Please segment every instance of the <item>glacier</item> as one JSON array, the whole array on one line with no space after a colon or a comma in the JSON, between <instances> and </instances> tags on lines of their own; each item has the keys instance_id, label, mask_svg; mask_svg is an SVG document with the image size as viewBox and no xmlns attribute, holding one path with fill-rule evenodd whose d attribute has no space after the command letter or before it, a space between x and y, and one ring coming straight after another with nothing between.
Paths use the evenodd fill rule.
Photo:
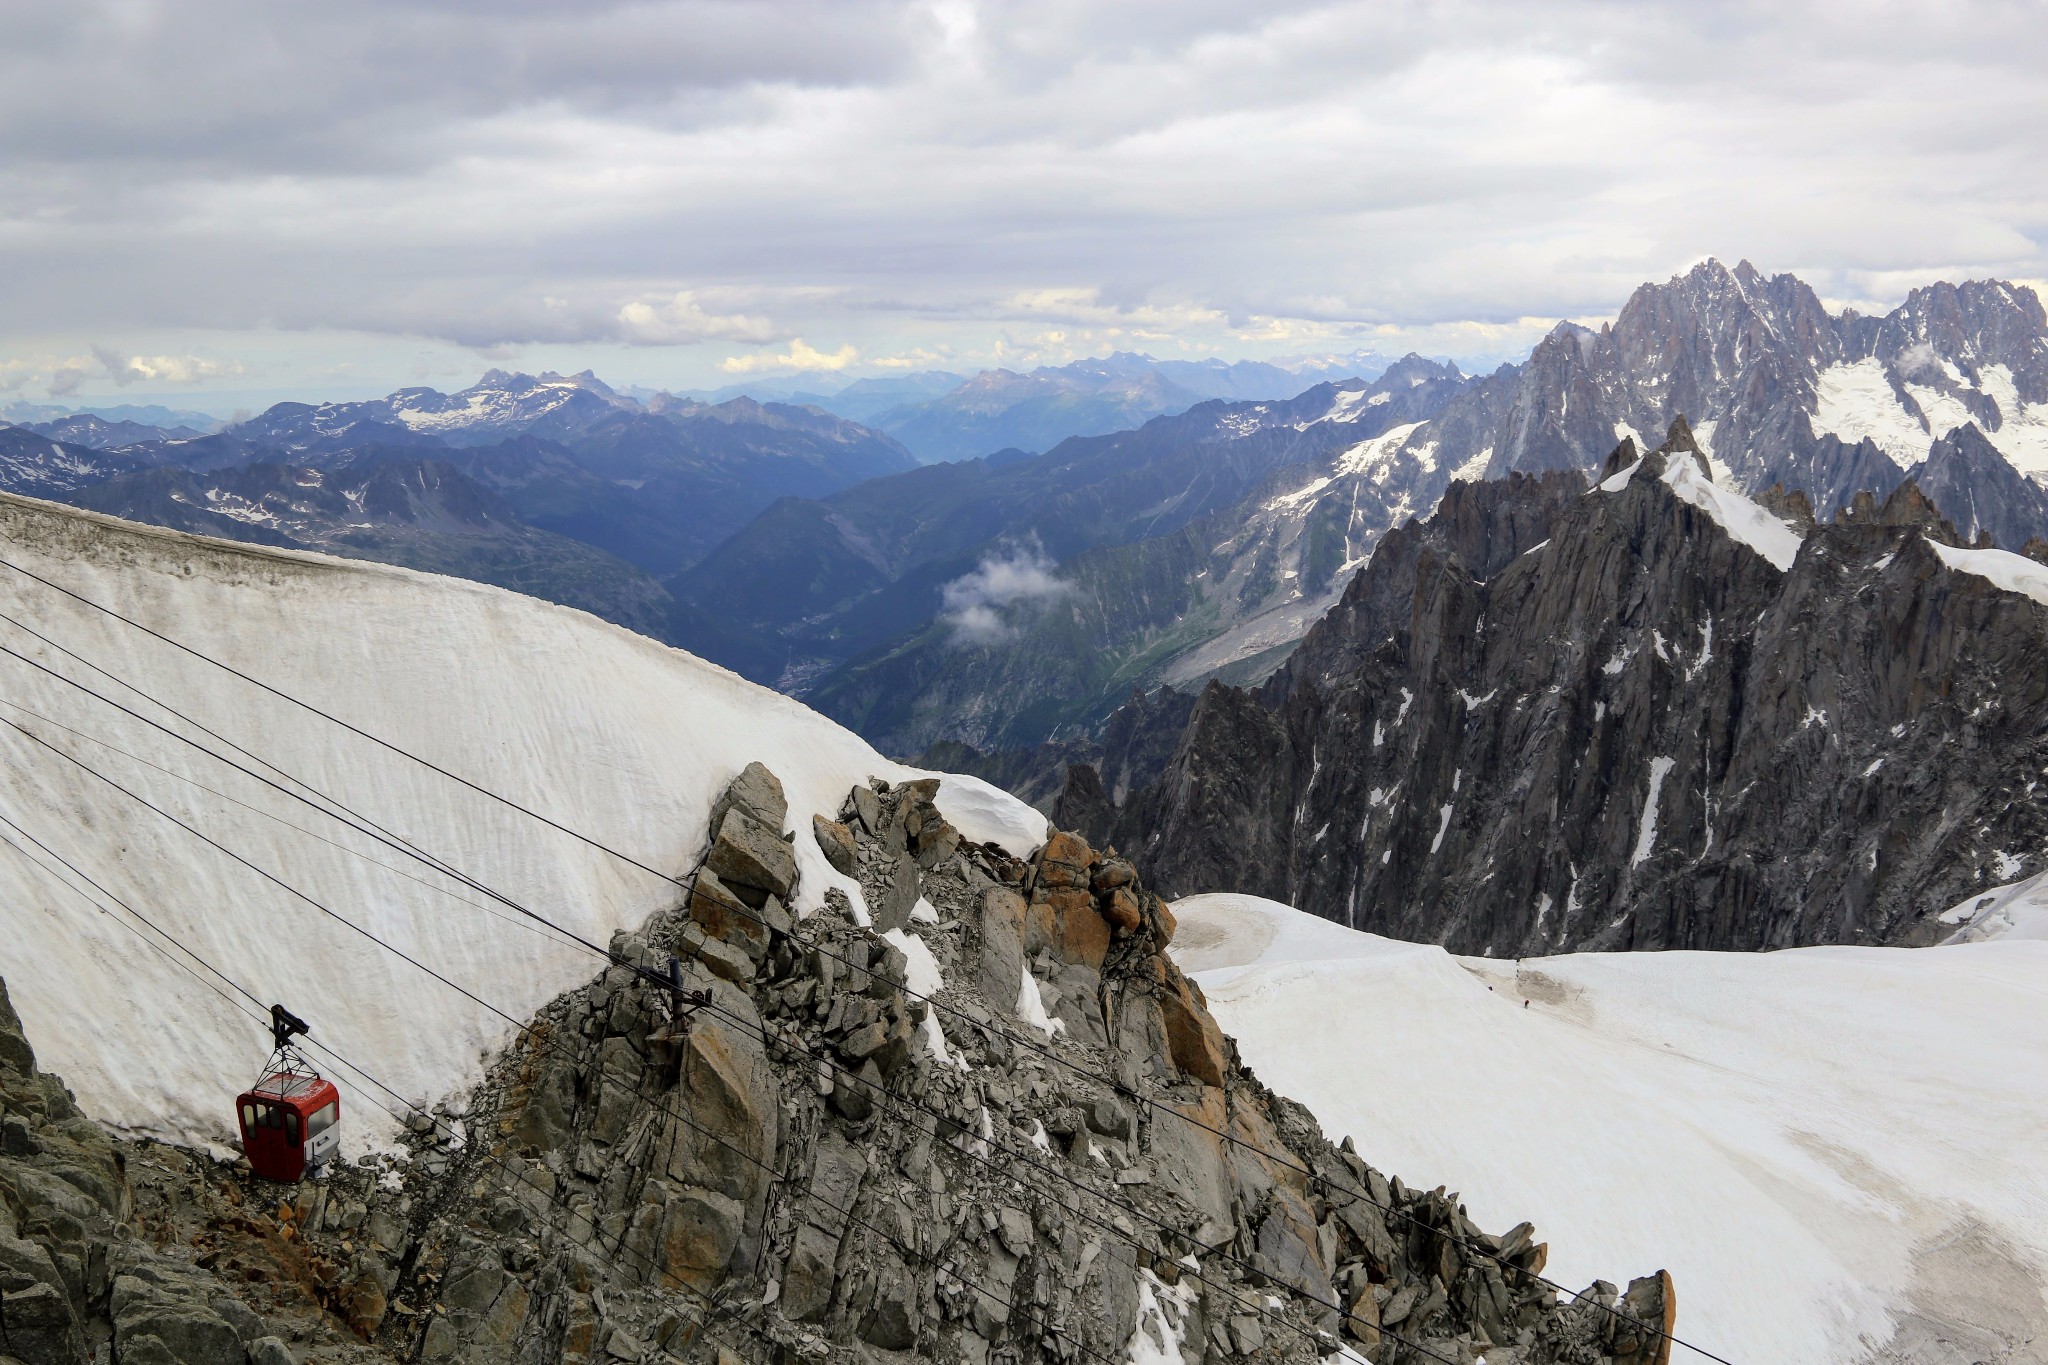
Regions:
<instances>
[{"instance_id":1,"label":"glacier","mask_svg":"<svg viewBox=\"0 0 2048 1365\"><path fill-rule=\"evenodd\" d=\"M1262 1080L1310 1107L1334 1141L1347 1134L1417 1184L1450 1179L1478 1221L1527 1215L1552 1245L1551 1278L1581 1286L1610 1264L1664 1265L1677 1284L1679 1336L1731 1360L1813 1365L1904 1359L2034 1358L1926 1351L1931 1332L1985 1351L1969 1330L2039 1336L2048 1314L2048 1102L2039 1046L2048 1035L2048 942L2019 936L1924 949L1825 947L1756 954L1673 952L1566 955L1518 962L1453 956L1440 948L1371 936L1253 896L1203 895L1177 901L1175 955Z\"/></svg>"}]
</instances>

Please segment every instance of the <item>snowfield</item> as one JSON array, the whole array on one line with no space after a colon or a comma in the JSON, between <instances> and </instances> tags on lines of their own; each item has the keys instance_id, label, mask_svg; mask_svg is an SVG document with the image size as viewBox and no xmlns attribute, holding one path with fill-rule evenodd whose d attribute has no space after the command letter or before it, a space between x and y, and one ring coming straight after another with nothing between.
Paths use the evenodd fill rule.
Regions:
<instances>
[{"instance_id":1,"label":"snowfield","mask_svg":"<svg viewBox=\"0 0 2048 1365\"><path fill-rule=\"evenodd\" d=\"M832 886L859 891L827 866L811 834L812 813L835 814L849 787L869 776L917 776L797 702L583 613L459 579L190 537L21 498L0 496L0 555L674 876L691 868L707 842L710 805L747 761L764 761L786 784L806 911ZM12 729L0 726L6 771L0 811L267 1002L282 1002L313 1025L313 1036L415 1099L435 1100L466 1084L511 1026ZM22 725L520 1019L603 966L591 953L11 657L1 655L0 717ZM3 568L0 610L597 944L678 898L677 889ZM7 907L0 970L46 1067L63 1075L90 1114L123 1128L190 1143L226 1144L234 1094L255 1078L269 1048L264 1029L1 844L0 895ZM1028 851L1044 840L1044 818L986 782L947 776L937 802L966 836ZM0 621L0 643L184 731L163 712ZM347 1077L351 1149L391 1126Z\"/></svg>"},{"instance_id":2,"label":"snowfield","mask_svg":"<svg viewBox=\"0 0 2048 1365\"><path fill-rule=\"evenodd\" d=\"M1572 1288L1668 1268L1676 1279L1679 1336L1736 1362L1813 1365L1871 1362L2041 1361L2048 1319L2048 942L2005 939L1929 949L1818 948L1763 954L1577 954L1516 963L1453 957L1440 949L1365 935L1256 897L1196 896L1177 903L1176 953L1262 1080L1311 1107L1333 1139L1349 1133L1368 1160L1420 1187L1450 1182L1482 1226L1497 1232L1527 1217L1553 1248L1547 1274Z\"/></svg>"}]
</instances>

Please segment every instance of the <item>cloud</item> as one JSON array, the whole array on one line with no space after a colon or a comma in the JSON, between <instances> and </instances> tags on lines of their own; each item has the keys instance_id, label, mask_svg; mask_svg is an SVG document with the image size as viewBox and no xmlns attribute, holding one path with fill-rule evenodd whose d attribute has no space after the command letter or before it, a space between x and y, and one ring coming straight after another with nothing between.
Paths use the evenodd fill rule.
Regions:
<instances>
[{"instance_id":1,"label":"cloud","mask_svg":"<svg viewBox=\"0 0 2048 1365\"><path fill-rule=\"evenodd\" d=\"M987 646L1007 642L1019 633L1014 621L1020 610L1041 606L1071 591L1071 585L1056 576L1057 567L1034 538L1030 543L1011 546L983 558L975 570L943 586L939 619L951 629L953 642L966 646Z\"/></svg>"},{"instance_id":2,"label":"cloud","mask_svg":"<svg viewBox=\"0 0 2048 1365\"><path fill-rule=\"evenodd\" d=\"M686 290L660 302L636 301L620 307L617 317L626 340L639 344L676 345L711 339L764 343L776 339L776 327L766 318L739 313L722 315L705 312L692 292Z\"/></svg>"},{"instance_id":3,"label":"cloud","mask_svg":"<svg viewBox=\"0 0 2048 1365\"><path fill-rule=\"evenodd\" d=\"M945 354L922 347L916 347L901 354L868 358L864 363L872 367L887 370L901 370L924 369L950 362L950 357Z\"/></svg>"},{"instance_id":4,"label":"cloud","mask_svg":"<svg viewBox=\"0 0 2048 1365\"><path fill-rule=\"evenodd\" d=\"M33 359L11 358L0 362L0 391L13 392L39 387L55 398L72 395L94 383L109 383L122 388L139 382L186 386L217 378L246 374L243 364L192 355L130 355L108 347L92 345L83 354L41 356Z\"/></svg>"},{"instance_id":5,"label":"cloud","mask_svg":"<svg viewBox=\"0 0 2048 1365\"><path fill-rule=\"evenodd\" d=\"M818 334L867 357L983 357L1049 330L1071 349L1166 348L1235 355L1341 343L1380 327L1423 338L1463 326L1508 328L1502 349L1529 339L1519 320L1611 315L1632 289L1709 253L1805 274L1826 298L1887 299L1935 276L2048 275L2048 142L2037 137L2048 32L2033 5L1888 3L1880 18L1844 0L1615 5L1607 0L1274 0L1267 4L1091 5L1072 0L601 0L582 6L449 0L255 8L246 0L0 6L0 263L11 285L0 347L74 352L107 335L175 356L192 336L306 335L330 348L261 343L314 374L369 336L408 358L420 343L597 347L714 377L732 350ZM1671 53L1715 80L1671 80ZM765 355L740 362L756 371L802 368Z\"/></svg>"},{"instance_id":6,"label":"cloud","mask_svg":"<svg viewBox=\"0 0 2048 1365\"><path fill-rule=\"evenodd\" d=\"M244 367L234 363L225 363L190 355L123 356L107 348L93 347L93 357L103 376L121 388L140 382L155 382L180 385L193 384L206 379L244 374ZM90 373L68 369L67 374L76 374L81 383Z\"/></svg>"},{"instance_id":7,"label":"cloud","mask_svg":"<svg viewBox=\"0 0 2048 1365\"><path fill-rule=\"evenodd\" d=\"M834 372L846 369L858 360L858 351L851 345L843 345L837 351L826 353L818 351L798 337L792 340L789 350L781 354L758 354L740 357L728 357L720 363L720 369L729 374L744 374L781 369L809 372L813 371Z\"/></svg>"}]
</instances>

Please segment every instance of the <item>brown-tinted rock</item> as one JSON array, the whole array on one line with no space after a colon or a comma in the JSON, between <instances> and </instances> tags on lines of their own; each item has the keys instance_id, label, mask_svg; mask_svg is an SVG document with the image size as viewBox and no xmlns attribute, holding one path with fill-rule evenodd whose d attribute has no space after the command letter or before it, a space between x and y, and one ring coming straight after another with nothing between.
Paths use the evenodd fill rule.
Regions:
<instances>
[{"instance_id":1,"label":"brown-tinted rock","mask_svg":"<svg viewBox=\"0 0 2048 1365\"><path fill-rule=\"evenodd\" d=\"M707 867L699 870L692 883L688 904L690 916L709 936L745 950L751 957L758 958L765 952L769 941L769 931L761 912L741 899L716 873Z\"/></svg>"},{"instance_id":2,"label":"brown-tinted rock","mask_svg":"<svg viewBox=\"0 0 2048 1365\"><path fill-rule=\"evenodd\" d=\"M1167 903L1162 900L1155 899L1151 902L1154 921L1157 946L1163 950L1171 944L1177 931L1177 920Z\"/></svg>"},{"instance_id":3,"label":"brown-tinted rock","mask_svg":"<svg viewBox=\"0 0 2048 1365\"><path fill-rule=\"evenodd\" d=\"M1051 836L1041 852L1038 867L1038 885L1050 888L1088 888L1090 880L1090 867L1094 859L1093 853L1079 835L1060 830Z\"/></svg>"},{"instance_id":4,"label":"brown-tinted rock","mask_svg":"<svg viewBox=\"0 0 2048 1365\"><path fill-rule=\"evenodd\" d=\"M1141 908L1137 897L1128 886L1119 886L1110 891L1102 900L1103 914L1119 935L1131 933L1138 929L1142 922Z\"/></svg>"},{"instance_id":5,"label":"brown-tinted rock","mask_svg":"<svg viewBox=\"0 0 2048 1365\"><path fill-rule=\"evenodd\" d=\"M855 848L852 832L843 824L827 819L821 815L813 815L813 835L828 864L843 875L854 876L856 871Z\"/></svg>"},{"instance_id":6,"label":"brown-tinted rock","mask_svg":"<svg viewBox=\"0 0 2048 1365\"><path fill-rule=\"evenodd\" d=\"M1176 1067L1206 1085L1222 1087L1228 1070L1228 1049L1220 1029L1197 994L1198 988L1176 969L1159 958L1162 965L1159 1003L1169 1051Z\"/></svg>"},{"instance_id":7,"label":"brown-tinted rock","mask_svg":"<svg viewBox=\"0 0 2048 1365\"><path fill-rule=\"evenodd\" d=\"M1381 1340L1378 1302L1372 1285L1367 1284L1353 1300L1343 1322L1343 1331L1362 1347L1369 1350L1377 1346Z\"/></svg>"},{"instance_id":8,"label":"brown-tinted rock","mask_svg":"<svg viewBox=\"0 0 2048 1365\"><path fill-rule=\"evenodd\" d=\"M670 1197L664 1209L660 1247L661 1284L666 1287L685 1285L706 1290L723 1281L744 1230L745 1210L738 1202L713 1190L691 1187Z\"/></svg>"},{"instance_id":9,"label":"brown-tinted rock","mask_svg":"<svg viewBox=\"0 0 2048 1365\"><path fill-rule=\"evenodd\" d=\"M1131 886L1136 880L1136 870L1127 862L1120 859L1108 859L1097 865L1091 873L1091 886L1098 892L1103 892L1119 887Z\"/></svg>"},{"instance_id":10,"label":"brown-tinted rock","mask_svg":"<svg viewBox=\"0 0 2048 1365\"><path fill-rule=\"evenodd\" d=\"M1030 955L1048 949L1063 961L1099 971L1110 947L1111 933L1109 924L1098 911L1093 895L1081 888L1060 888L1042 892L1031 902L1025 948Z\"/></svg>"}]
</instances>

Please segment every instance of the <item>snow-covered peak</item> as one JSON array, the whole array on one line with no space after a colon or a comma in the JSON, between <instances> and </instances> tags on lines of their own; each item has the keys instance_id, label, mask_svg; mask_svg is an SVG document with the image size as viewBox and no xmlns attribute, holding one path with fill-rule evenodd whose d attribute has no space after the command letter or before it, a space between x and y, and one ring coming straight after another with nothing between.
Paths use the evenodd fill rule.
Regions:
<instances>
[{"instance_id":1,"label":"snow-covered peak","mask_svg":"<svg viewBox=\"0 0 2048 1365\"><path fill-rule=\"evenodd\" d=\"M819 909L825 889L859 890L829 867L811 834L813 814L834 815L850 787L872 774L896 780L917 775L794 700L580 612L474 583L370 564L207 541L11 497L0 498L0 555L663 871L686 872L706 842L711 803L749 761L763 761L785 784L806 913ZM7 765L0 810L266 1000L281 1001L313 1024L314 1035L413 1095L436 1098L460 1086L510 1033L501 1020L12 730L0 730ZM589 954L266 787L20 663L10 663L7 715L519 1018L602 965ZM148 693L598 944L675 900L679 890L15 574L0 570L0 607ZM10 907L0 969L40 1049L95 1117L171 1139L224 1142L233 1098L268 1051L262 1030L136 938L0 845L0 900ZM996 839L1022 852L1044 838L1044 817L983 782L947 776L937 802L969 839ZM91 676L19 633L9 645L85 681ZM357 1106L358 1132L375 1129L373 1108ZM121 693L128 705L162 718L154 703Z\"/></svg>"},{"instance_id":2,"label":"snow-covered peak","mask_svg":"<svg viewBox=\"0 0 2048 1365\"><path fill-rule=\"evenodd\" d=\"M1664 460L1660 478L1678 498L1706 512L1728 535L1757 552L1781 571L1789 570L1797 555L1802 538L1786 523L1751 499L1717 482L1704 467L1705 457L1685 450L1673 450L1640 457L1603 478L1594 488L1595 493L1615 494L1626 490L1652 456Z\"/></svg>"},{"instance_id":3,"label":"snow-covered peak","mask_svg":"<svg viewBox=\"0 0 2048 1365\"><path fill-rule=\"evenodd\" d=\"M451 395L431 389L401 389L386 400L394 420L417 432L436 433L479 427L530 423L582 400L598 408L638 406L618 395L588 370L568 378L550 371L534 376L491 369L475 385Z\"/></svg>"},{"instance_id":4,"label":"snow-covered peak","mask_svg":"<svg viewBox=\"0 0 2048 1365\"><path fill-rule=\"evenodd\" d=\"M1695 459L1679 451L1667 458L1663 479L1676 496L1708 513L1733 538L1750 547L1781 571L1790 570L1802 540L1790 526L1749 498L1714 482Z\"/></svg>"}]
</instances>

